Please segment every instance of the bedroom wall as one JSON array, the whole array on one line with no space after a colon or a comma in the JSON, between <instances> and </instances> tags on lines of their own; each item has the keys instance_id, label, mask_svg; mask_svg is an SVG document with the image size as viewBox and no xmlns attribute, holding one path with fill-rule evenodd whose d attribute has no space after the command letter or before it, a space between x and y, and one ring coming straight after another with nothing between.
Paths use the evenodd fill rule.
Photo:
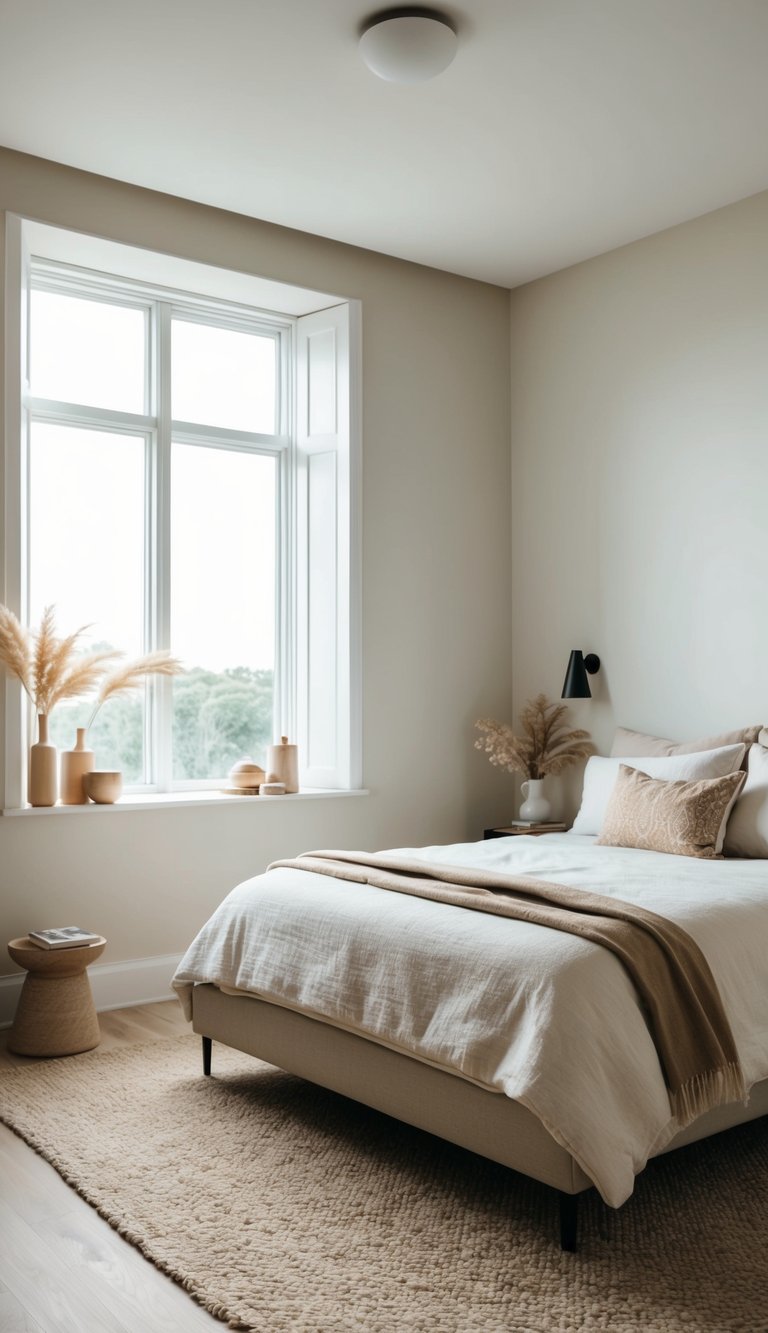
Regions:
<instances>
[{"instance_id":1,"label":"bedroom wall","mask_svg":"<svg viewBox=\"0 0 768 1333\"><path fill-rule=\"evenodd\" d=\"M616 723L682 739L768 719L768 621L764 613L768 547L768 192L517 289L511 296L513 667L515 708L539 689L558 697L571 647L599 653L604 667L593 683L594 700L573 705L572 714L607 752ZM572 812L575 782L560 807Z\"/></svg>"},{"instance_id":2,"label":"bedroom wall","mask_svg":"<svg viewBox=\"0 0 768 1333\"><path fill-rule=\"evenodd\" d=\"M509 532L509 294L493 287L0 150L0 213L7 211L206 262L361 299L363 311L364 779L371 795L269 805L0 819L0 944L32 926L77 921L107 935L106 963L180 952L230 887L278 858L320 845L370 848L455 841L480 836L484 825L510 817L509 782L471 747L476 716L509 713L511 682ZM3 953L0 973L12 970Z\"/></svg>"}]
</instances>

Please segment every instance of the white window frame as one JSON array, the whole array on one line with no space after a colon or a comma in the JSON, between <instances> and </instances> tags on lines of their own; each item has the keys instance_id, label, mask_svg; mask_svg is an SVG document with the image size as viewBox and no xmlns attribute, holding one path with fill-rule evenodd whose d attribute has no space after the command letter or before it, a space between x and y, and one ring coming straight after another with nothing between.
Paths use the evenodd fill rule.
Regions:
<instances>
[{"instance_id":1,"label":"white window frame","mask_svg":"<svg viewBox=\"0 0 768 1333\"><path fill-rule=\"evenodd\" d=\"M302 736L307 693L304 621L309 572L302 565L301 515L298 519L301 464L297 454L296 387L297 328L303 319L142 281L74 268L30 255L23 219L8 214L6 236L6 349L4 601L26 622L28 601L26 538L28 527L28 442L30 418L144 435L150 464L146 489L145 632L147 649L170 647L170 491L167 472L172 441L267 454L276 460L277 543L274 708L274 735L299 736L300 759L309 758L308 736ZM145 414L120 413L31 398L27 376L28 348L27 310L30 280L34 286L145 309L148 320ZM340 302L331 312L343 333L345 363L338 378L344 428L340 527L334 539L339 558L334 706L337 718L336 763L310 771L302 764L301 782L317 789L359 789L362 784L360 522L360 400L361 364L359 302ZM277 434L268 436L170 420L170 402L157 399L158 383L169 398L170 331L172 315L273 337L278 342L276 416ZM200 791L218 787L222 778L174 781L171 769L171 681L156 677L151 684L145 716L145 753L151 781L131 788L133 793ZM5 808L24 806L26 786L25 759L33 719L17 681L5 679Z\"/></svg>"}]
</instances>

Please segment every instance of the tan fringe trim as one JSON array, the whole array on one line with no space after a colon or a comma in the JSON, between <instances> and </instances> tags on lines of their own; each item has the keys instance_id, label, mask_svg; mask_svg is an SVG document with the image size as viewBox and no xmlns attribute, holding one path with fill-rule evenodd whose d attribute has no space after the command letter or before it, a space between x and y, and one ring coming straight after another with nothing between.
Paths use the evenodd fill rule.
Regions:
<instances>
[{"instance_id":1,"label":"tan fringe trim","mask_svg":"<svg viewBox=\"0 0 768 1333\"><path fill-rule=\"evenodd\" d=\"M685 1127L706 1112L719 1106L738 1101L747 1102L748 1098L743 1073L739 1063L731 1062L720 1068L695 1075L670 1094L671 1108L681 1127Z\"/></svg>"}]
</instances>

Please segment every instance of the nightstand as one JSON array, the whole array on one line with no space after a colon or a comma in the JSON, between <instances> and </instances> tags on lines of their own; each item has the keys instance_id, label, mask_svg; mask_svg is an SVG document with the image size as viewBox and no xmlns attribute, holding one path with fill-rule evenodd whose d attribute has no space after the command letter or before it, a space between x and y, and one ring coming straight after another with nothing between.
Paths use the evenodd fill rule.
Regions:
<instances>
[{"instance_id":1,"label":"nightstand","mask_svg":"<svg viewBox=\"0 0 768 1333\"><path fill-rule=\"evenodd\" d=\"M102 937L93 945L47 950L36 946L26 936L12 941L7 946L11 958L27 971L8 1041L8 1050L18 1054L37 1057L56 1057L79 1053L92 1049L100 1043L100 1030L86 970L103 952L107 941Z\"/></svg>"},{"instance_id":2,"label":"nightstand","mask_svg":"<svg viewBox=\"0 0 768 1333\"><path fill-rule=\"evenodd\" d=\"M522 835L539 836L549 833L561 833L567 831L567 826L563 823L554 822L529 825L516 825L504 827L495 827L484 830L484 840Z\"/></svg>"}]
</instances>

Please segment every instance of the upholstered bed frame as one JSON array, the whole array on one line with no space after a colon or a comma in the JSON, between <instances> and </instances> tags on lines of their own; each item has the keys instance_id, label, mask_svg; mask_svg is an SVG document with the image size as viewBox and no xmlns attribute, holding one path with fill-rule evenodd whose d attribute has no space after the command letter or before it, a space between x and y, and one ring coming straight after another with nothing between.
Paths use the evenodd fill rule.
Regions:
<instances>
[{"instance_id":1,"label":"upholstered bed frame","mask_svg":"<svg viewBox=\"0 0 768 1333\"><path fill-rule=\"evenodd\" d=\"M529 1110L500 1094L488 1092L463 1079L318 1020L250 996L226 994L213 985L195 985L192 994L192 1029L203 1037L203 1072L210 1075L212 1041L218 1041L438 1136L549 1185L559 1192L561 1245L564 1250L576 1249L578 1195L591 1187L591 1182L568 1152L558 1144ZM709 1112L675 1136L666 1152L768 1113L768 1079L753 1087L748 1106L731 1105Z\"/></svg>"}]
</instances>

